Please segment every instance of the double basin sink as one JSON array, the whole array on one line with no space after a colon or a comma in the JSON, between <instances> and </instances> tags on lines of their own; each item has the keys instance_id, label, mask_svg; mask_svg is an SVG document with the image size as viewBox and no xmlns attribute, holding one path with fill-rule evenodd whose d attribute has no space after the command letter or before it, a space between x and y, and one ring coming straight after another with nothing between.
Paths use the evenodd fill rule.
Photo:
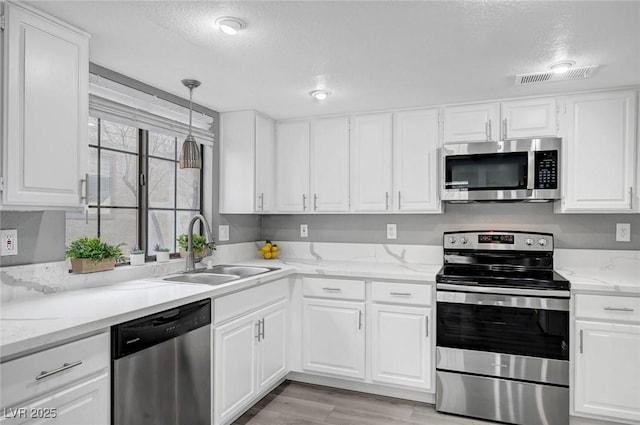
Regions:
<instances>
[{"instance_id":1,"label":"double basin sink","mask_svg":"<svg viewBox=\"0 0 640 425\"><path fill-rule=\"evenodd\" d=\"M223 265L219 265L206 269L200 269L165 278L162 280L183 283L194 283L211 285L215 286L236 280L266 273L280 269L278 268L254 266Z\"/></svg>"}]
</instances>

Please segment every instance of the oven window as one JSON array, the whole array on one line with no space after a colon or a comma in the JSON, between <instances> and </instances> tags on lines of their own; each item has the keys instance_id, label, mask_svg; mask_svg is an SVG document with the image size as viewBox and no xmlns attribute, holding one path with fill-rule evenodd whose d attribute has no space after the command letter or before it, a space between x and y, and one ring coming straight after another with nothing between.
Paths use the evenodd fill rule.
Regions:
<instances>
[{"instance_id":1,"label":"oven window","mask_svg":"<svg viewBox=\"0 0 640 425\"><path fill-rule=\"evenodd\" d=\"M542 310L522 308L487 306L438 302L437 307L437 346L546 358L565 360L569 360L569 313L565 311Z\"/></svg>"},{"instance_id":2,"label":"oven window","mask_svg":"<svg viewBox=\"0 0 640 425\"><path fill-rule=\"evenodd\" d=\"M528 155L525 151L506 154L483 154L450 156L446 157L446 180L445 185L446 189L465 188L470 191L491 189L496 190L509 190L526 189L527 185Z\"/></svg>"}]
</instances>

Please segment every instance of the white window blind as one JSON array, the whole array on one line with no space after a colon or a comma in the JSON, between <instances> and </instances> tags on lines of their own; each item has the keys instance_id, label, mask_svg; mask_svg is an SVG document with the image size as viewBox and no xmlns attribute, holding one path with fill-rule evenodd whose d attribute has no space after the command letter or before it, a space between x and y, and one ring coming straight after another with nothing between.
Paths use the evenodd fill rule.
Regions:
<instances>
[{"instance_id":1,"label":"white window blind","mask_svg":"<svg viewBox=\"0 0 640 425\"><path fill-rule=\"evenodd\" d=\"M188 134L189 109L157 97L123 85L94 74L90 74L89 95L89 109L92 116L121 123L135 127L183 138ZM198 143L211 146L214 140L213 125L213 117L193 111L192 132Z\"/></svg>"}]
</instances>

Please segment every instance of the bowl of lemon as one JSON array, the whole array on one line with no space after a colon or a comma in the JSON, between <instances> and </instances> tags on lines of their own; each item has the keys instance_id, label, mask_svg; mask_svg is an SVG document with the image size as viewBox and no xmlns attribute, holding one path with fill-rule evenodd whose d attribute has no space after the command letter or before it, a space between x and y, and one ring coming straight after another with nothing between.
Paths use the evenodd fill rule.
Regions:
<instances>
[{"instance_id":1,"label":"bowl of lemon","mask_svg":"<svg viewBox=\"0 0 640 425\"><path fill-rule=\"evenodd\" d=\"M275 244L270 241L271 240L266 240L260 251L261 256L265 259L274 259L278 257L279 253L279 247Z\"/></svg>"}]
</instances>

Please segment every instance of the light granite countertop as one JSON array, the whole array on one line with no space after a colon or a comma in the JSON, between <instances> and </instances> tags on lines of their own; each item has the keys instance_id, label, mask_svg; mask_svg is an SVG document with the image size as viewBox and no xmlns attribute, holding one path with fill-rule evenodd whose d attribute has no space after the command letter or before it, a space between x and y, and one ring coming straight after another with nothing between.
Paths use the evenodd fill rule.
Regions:
<instances>
[{"instance_id":1,"label":"light granite countertop","mask_svg":"<svg viewBox=\"0 0 640 425\"><path fill-rule=\"evenodd\" d=\"M312 253L279 260L264 260L250 259L217 262L276 267L280 270L215 286L166 282L156 273L140 279L141 271L137 269L134 279L119 283L111 283L83 288L71 287L61 291L3 301L0 310L0 360L4 361L87 335L107 330L113 325L201 299L220 296L296 274L301 275L331 276L370 280L385 280L432 284L441 266L441 255L435 250L416 252L411 249L384 246L372 251L368 248L356 247L359 255L343 260L337 259L343 252L330 256L328 248L318 244L302 247L291 244L287 251L297 254ZM611 293L632 296L640 295L640 254L633 252L607 251L557 250L556 267L559 273L570 280L573 292ZM427 258L431 263L416 263L415 258Z\"/></svg>"}]
</instances>

